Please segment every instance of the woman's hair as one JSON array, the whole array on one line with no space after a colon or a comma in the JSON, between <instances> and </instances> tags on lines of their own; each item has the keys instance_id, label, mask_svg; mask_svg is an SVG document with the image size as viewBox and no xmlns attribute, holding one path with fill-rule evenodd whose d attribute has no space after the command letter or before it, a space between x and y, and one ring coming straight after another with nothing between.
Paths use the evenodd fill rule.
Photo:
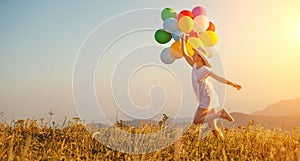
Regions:
<instances>
[{"instance_id":1,"label":"woman's hair","mask_svg":"<svg viewBox=\"0 0 300 161\"><path fill-rule=\"evenodd\" d=\"M204 65L211 68L211 65L208 61L203 55L204 54L200 53L200 51L196 49L194 49L195 53L197 53L200 57L201 58Z\"/></svg>"}]
</instances>

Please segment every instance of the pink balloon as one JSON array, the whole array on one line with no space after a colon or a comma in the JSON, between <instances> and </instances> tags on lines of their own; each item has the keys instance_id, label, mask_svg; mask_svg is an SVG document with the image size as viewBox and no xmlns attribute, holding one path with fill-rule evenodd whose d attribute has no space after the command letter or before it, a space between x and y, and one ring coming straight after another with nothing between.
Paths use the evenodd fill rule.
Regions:
<instances>
[{"instance_id":1,"label":"pink balloon","mask_svg":"<svg viewBox=\"0 0 300 161\"><path fill-rule=\"evenodd\" d=\"M195 37L198 38L199 37L199 33L198 33L194 31L192 31L189 36L191 37Z\"/></svg>"},{"instance_id":2,"label":"pink balloon","mask_svg":"<svg viewBox=\"0 0 300 161\"><path fill-rule=\"evenodd\" d=\"M200 15L208 16L207 15L206 9L200 6L198 6L196 7L192 10L192 12L195 18L196 17Z\"/></svg>"},{"instance_id":3,"label":"pink balloon","mask_svg":"<svg viewBox=\"0 0 300 161\"><path fill-rule=\"evenodd\" d=\"M200 16L195 17L194 22L194 31L199 33L200 32L206 31L209 26L209 20L206 16L202 15L198 15Z\"/></svg>"}]
</instances>

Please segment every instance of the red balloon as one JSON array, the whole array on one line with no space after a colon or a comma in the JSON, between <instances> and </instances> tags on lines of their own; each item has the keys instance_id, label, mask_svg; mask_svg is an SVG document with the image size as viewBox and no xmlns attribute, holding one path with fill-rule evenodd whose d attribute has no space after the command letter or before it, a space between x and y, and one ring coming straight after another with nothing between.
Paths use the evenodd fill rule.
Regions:
<instances>
[{"instance_id":1,"label":"red balloon","mask_svg":"<svg viewBox=\"0 0 300 161\"><path fill-rule=\"evenodd\" d=\"M209 25L209 26L207 30L205 31L211 30L209 31L214 31L215 33L215 26L210 20Z\"/></svg>"},{"instance_id":2,"label":"red balloon","mask_svg":"<svg viewBox=\"0 0 300 161\"><path fill-rule=\"evenodd\" d=\"M178 15L177 20L179 21L180 18L184 16L188 16L192 18L193 20L194 18L194 17L193 13L187 10L182 10Z\"/></svg>"}]
</instances>

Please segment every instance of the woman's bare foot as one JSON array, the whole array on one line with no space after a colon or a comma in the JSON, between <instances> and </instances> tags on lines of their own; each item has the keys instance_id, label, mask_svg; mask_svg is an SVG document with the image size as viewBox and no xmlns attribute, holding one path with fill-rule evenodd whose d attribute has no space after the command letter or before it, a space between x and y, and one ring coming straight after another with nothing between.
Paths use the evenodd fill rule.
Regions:
<instances>
[{"instance_id":1,"label":"woman's bare foot","mask_svg":"<svg viewBox=\"0 0 300 161\"><path fill-rule=\"evenodd\" d=\"M220 109L220 118L230 121L234 122L234 118L228 113L224 110L226 109L222 109L221 111Z\"/></svg>"}]
</instances>

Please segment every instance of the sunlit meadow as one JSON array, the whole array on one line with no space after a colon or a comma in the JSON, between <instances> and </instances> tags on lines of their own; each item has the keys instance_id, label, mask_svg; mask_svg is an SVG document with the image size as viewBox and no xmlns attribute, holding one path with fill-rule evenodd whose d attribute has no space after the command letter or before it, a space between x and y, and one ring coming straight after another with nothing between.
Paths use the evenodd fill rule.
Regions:
<instances>
[{"instance_id":1,"label":"sunlit meadow","mask_svg":"<svg viewBox=\"0 0 300 161\"><path fill-rule=\"evenodd\" d=\"M193 126L187 129L182 137L172 145L161 150L146 154L128 154L112 150L98 142L87 130L81 121L77 117L66 121L62 125L58 125L50 120L33 120L31 119L14 121L10 123L5 122L1 122L0 127L0 160L300 160L300 128L294 128L288 132L277 128L270 130L255 124L255 121L249 122L247 126L229 129L222 127L225 138L223 141L217 138L212 134L208 134L204 139L198 139L199 127ZM140 134L150 133L164 128L164 122L146 124L141 127L130 127L118 120L114 126L131 133ZM102 127L99 132L109 136L110 127ZM119 138L121 141L126 142L126 138ZM117 146L126 146L126 144L120 144Z\"/></svg>"}]
</instances>

